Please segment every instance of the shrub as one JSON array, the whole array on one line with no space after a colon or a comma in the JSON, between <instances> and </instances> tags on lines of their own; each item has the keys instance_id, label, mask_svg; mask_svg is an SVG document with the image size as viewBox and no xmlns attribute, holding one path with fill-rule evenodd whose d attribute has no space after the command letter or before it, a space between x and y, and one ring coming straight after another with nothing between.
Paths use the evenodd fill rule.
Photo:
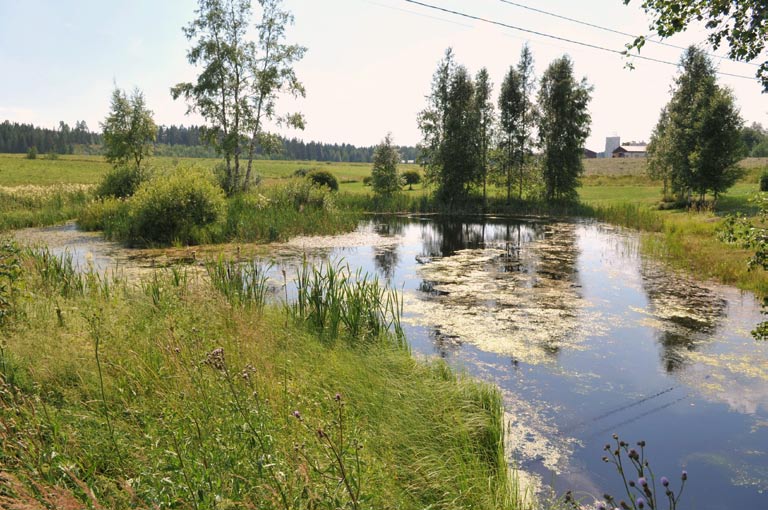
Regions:
<instances>
[{"instance_id":1,"label":"shrub","mask_svg":"<svg viewBox=\"0 0 768 510\"><path fill-rule=\"evenodd\" d=\"M760 186L759 191L764 192L768 191L768 168L764 169L760 177L760 181L759 182Z\"/></svg>"},{"instance_id":2,"label":"shrub","mask_svg":"<svg viewBox=\"0 0 768 510\"><path fill-rule=\"evenodd\" d=\"M293 172L293 176L296 177L305 177L310 173L314 170L313 169L305 168L298 168Z\"/></svg>"},{"instance_id":3,"label":"shrub","mask_svg":"<svg viewBox=\"0 0 768 510\"><path fill-rule=\"evenodd\" d=\"M49 151L46 156L46 159L51 160L57 160L59 156L56 152L52 151Z\"/></svg>"},{"instance_id":4,"label":"shrub","mask_svg":"<svg viewBox=\"0 0 768 510\"><path fill-rule=\"evenodd\" d=\"M126 200L112 197L105 197L91 202L79 212L77 219L77 224L80 229L88 231L103 231L106 238L111 239L128 239L131 230L129 204Z\"/></svg>"},{"instance_id":5,"label":"shrub","mask_svg":"<svg viewBox=\"0 0 768 510\"><path fill-rule=\"evenodd\" d=\"M213 234L212 228L221 217L225 206L224 191L199 171L187 169L178 169L168 175L159 177L144 183L129 201L130 227L131 231L127 240L134 242L145 242L194 244L211 240Z\"/></svg>"},{"instance_id":6,"label":"shrub","mask_svg":"<svg viewBox=\"0 0 768 510\"><path fill-rule=\"evenodd\" d=\"M29 148L27 152L26 159L33 160L37 158L38 152L36 146L33 146Z\"/></svg>"},{"instance_id":7,"label":"shrub","mask_svg":"<svg viewBox=\"0 0 768 510\"><path fill-rule=\"evenodd\" d=\"M336 178L333 174L326 170L314 170L307 175L307 178L313 183L319 186L326 186L332 191L338 191L339 186L338 182Z\"/></svg>"},{"instance_id":8,"label":"shrub","mask_svg":"<svg viewBox=\"0 0 768 510\"><path fill-rule=\"evenodd\" d=\"M112 169L104 175L96 190L96 196L99 198L113 197L118 198L126 198L132 196L138 189L142 183L148 180L147 172L133 166L120 166Z\"/></svg>"},{"instance_id":9,"label":"shrub","mask_svg":"<svg viewBox=\"0 0 768 510\"><path fill-rule=\"evenodd\" d=\"M409 190L413 190L412 189L413 184L419 184L421 181L421 174L416 170L407 170L402 173L401 177L405 185L409 185Z\"/></svg>"},{"instance_id":10,"label":"shrub","mask_svg":"<svg viewBox=\"0 0 768 510\"><path fill-rule=\"evenodd\" d=\"M371 186L372 184L372 176L365 176L362 181L364 187L365 186Z\"/></svg>"}]
</instances>

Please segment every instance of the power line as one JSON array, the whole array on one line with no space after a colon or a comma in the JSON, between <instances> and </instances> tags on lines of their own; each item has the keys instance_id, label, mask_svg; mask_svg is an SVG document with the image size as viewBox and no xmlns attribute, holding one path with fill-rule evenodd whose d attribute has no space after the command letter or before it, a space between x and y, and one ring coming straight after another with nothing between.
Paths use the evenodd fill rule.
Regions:
<instances>
[{"instance_id":1,"label":"power line","mask_svg":"<svg viewBox=\"0 0 768 510\"><path fill-rule=\"evenodd\" d=\"M637 35L610 28L558 14L508 0L499 0L503 3L542 14L553 17L565 20L593 28L620 35L633 38L637 38ZM647 35L643 37L647 42L659 45L682 50L686 50L686 47L660 41L649 39ZM731 62L744 64L759 67L759 64L735 60L715 54L709 53L705 53L709 56L718 59L727 60Z\"/></svg>"},{"instance_id":2,"label":"power line","mask_svg":"<svg viewBox=\"0 0 768 510\"><path fill-rule=\"evenodd\" d=\"M615 54L632 58L670 65L677 67L677 63L669 61L641 55L633 55L626 52L576 40L562 37L542 32L524 28L485 18L422 2L415 0L403 0L406 2L435 10L502 27L569 43ZM756 78L748 76L716 71L717 74L733 77L751 80Z\"/></svg>"}]
</instances>

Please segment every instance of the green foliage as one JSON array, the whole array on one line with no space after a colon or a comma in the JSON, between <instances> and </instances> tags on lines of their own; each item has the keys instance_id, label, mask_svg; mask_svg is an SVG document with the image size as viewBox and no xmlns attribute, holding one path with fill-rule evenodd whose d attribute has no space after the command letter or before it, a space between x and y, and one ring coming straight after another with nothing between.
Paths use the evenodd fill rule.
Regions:
<instances>
[{"instance_id":1,"label":"green foliage","mask_svg":"<svg viewBox=\"0 0 768 510\"><path fill-rule=\"evenodd\" d=\"M759 184L759 188L761 192L768 192L768 168L764 169L760 176Z\"/></svg>"},{"instance_id":2,"label":"green foliage","mask_svg":"<svg viewBox=\"0 0 768 510\"><path fill-rule=\"evenodd\" d=\"M642 0L642 6L646 12L653 15L651 27L660 37L665 38L686 30L689 24L704 22L706 27L710 32L707 37L710 44L716 49L726 40L729 46L728 56L733 59L748 62L762 57L768 38L768 25L766 21L765 4L763 0L742 0L737 2L702 0ZM768 60L759 65L756 75L764 87L764 91L768 92ZM642 35L626 47L639 50L644 46L646 38ZM623 0L627 5L632 0Z\"/></svg>"},{"instance_id":3,"label":"green foliage","mask_svg":"<svg viewBox=\"0 0 768 510\"><path fill-rule=\"evenodd\" d=\"M591 120L588 108L592 89L584 79L577 83L573 75L573 64L566 55L550 63L542 78L538 99L540 113L539 126L539 144L542 149L542 165L546 200L572 200L576 198L576 189L580 184L579 178L583 172L582 159L582 148L589 133Z\"/></svg>"},{"instance_id":4,"label":"green foliage","mask_svg":"<svg viewBox=\"0 0 768 510\"><path fill-rule=\"evenodd\" d=\"M26 155L26 159L32 160L37 159L38 151L36 147L35 146L31 146L28 150Z\"/></svg>"},{"instance_id":5,"label":"green foliage","mask_svg":"<svg viewBox=\"0 0 768 510\"><path fill-rule=\"evenodd\" d=\"M20 251L15 242L4 239L0 239L0 331L3 328L8 320L12 315L16 307L16 301L20 291L20 287L22 272L20 260ZM0 362L4 361L4 354L0 352ZM0 345L0 351L2 350L2 345Z\"/></svg>"},{"instance_id":6,"label":"green foliage","mask_svg":"<svg viewBox=\"0 0 768 510\"><path fill-rule=\"evenodd\" d=\"M406 170L401 174L401 178L404 184L409 186L409 190L413 190L413 185L421 183L422 178L421 173L417 170Z\"/></svg>"},{"instance_id":7,"label":"green foliage","mask_svg":"<svg viewBox=\"0 0 768 510\"><path fill-rule=\"evenodd\" d=\"M393 146L391 133L388 133L380 144L374 149L373 164L371 178L371 182L374 192L379 195L388 196L393 194L400 190L400 185L397 167L401 156L395 146Z\"/></svg>"},{"instance_id":8,"label":"green foliage","mask_svg":"<svg viewBox=\"0 0 768 510\"><path fill-rule=\"evenodd\" d=\"M338 181L334 175L330 171L324 170L314 170L307 174L307 178L313 183L318 186L326 186L329 190L334 191L338 191L339 187Z\"/></svg>"},{"instance_id":9,"label":"green foliage","mask_svg":"<svg viewBox=\"0 0 768 510\"><path fill-rule=\"evenodd\" d=\"M101 198L111 197L118 198L126 198L132 196L149 177L146 170L135 166L116 166L106 173L97 187L95 193L96 197Z\"/></svg>"},{"instance_id":10,"label":"green foliage","mask_svg":"<svg viewBox=\"0 0 768 510\"><path fill-rule=\"evenodd\" d=\"M0 188L0 232L11 229L49 225L63 222L76 216L81 209L86 205L91 197L89 186L73 185L56 185L54 186L20 186L12 188Z\"/></svg>"},{"instance_id":11,"label":"green foliage","mask_svg":"<svg viewBox=\"0 0 768 510\"><path fill-rule=\"evenodd\" d=\"M247 189L251 184L252 164L257 148L268 149L277 139L264 131L264 122L275 119L277 99L281 93L303 98L305 92L292 67L305 54L305 47L284 44L286 27L293 22L292 14L281 9L281 0L259 0L262 17L255 27L258 35L256 42L247 39L252 12L249 0L200 0L195 19L183 29L186 36L194 44L187 53L188 63L203 68L195 83L179 83L170 90L173 98L183 97L190 103L189 110L201 114L211 125L202 135L225 157L224 190L230 195ZM280 117L280 123L303 129L303 116L295 113ZM245 158L247 164L241 165L241 158Z\"/></svg>"},{"instance_id":12,"label":"green foliage","mask_svg":"<svg viewBox=\"0 0 768 510\"><path fill-rule=\"evenodd\" d=\"M685 51L680 63L682 72L676 79L676 87L670 101L663 110L653 134L649 147L649 168L651 176L660 177L675 195L680 202L689 202L694 193L702 203L707 192L711 192L716 198L734 184L741 174L737 165L742 153L741 131L742 123L731 92L717 85L714 66L702 50L692 46Z\"/></svg>"},{"instance_id":13,"label":"green foliage","mask_svg":"<svg viewBox=\"0 0 768 510\"><path fill-rule=\"evenodd\" d=\"M422 136L420 161L424 167L427 180L436 185L436 197L451 208L466 200L475 184L482 178L482 160L480 152L481 120L476 93L476 85L465 67L455 63L452 50L448 48L434 75L427 107L419 114L418 121Z\"/></svg>"},{"instance_id":14,"label":"green foliage","mask_svg":"<svg viewBox=\"0 0 768 510\"><path fill-rule=\"evenodd\" d=\"M263 310L230 304L204 279L193 285L170 271L158 271L139 286L120 279L120 293L51 293L48 266L22 261L23 277L35 299L21 301L21 312L37 319L23 323L4 343L0 368L0 422L14 424L4 430L0 450L5 471L3 501L16 506L66 508L262 508L266 509L461 508L510 510L520 508L511 484L503 445L504 432L502 399L497 389L455 374L444 362L418 363L392 334L374 338L368 319L376 309L358 309L373 293L358 296L358 282L335 280L334 295L347 297L342 313L351 324L340 324L338 338L318 334L313 321L295 320L287 308L267 304ZM361 337L350 336L356 326ZM122 481L130 479L130 492Z\"/></svg>"},{"instance_id":15,"label":"green foliage","mask_svg":"<svg viewBox=\"0 0 768 510\"><path fill-rule=\"evenodd\" d=\"M503 183L506 189L507 202L510 203L514 178L515 168L517 168L518 199L523 199L523 189L530 180L526 173L526 164L533 144L531 140L535 114L535 104L531 97L535 83L533 75L533 58L527 43L522 49L519 62L516 68L511 66L504 79L498 101L499 109L499 136L496 180Z\"/></svg>"},{"instance_id":16,"label":"green foliage","mask_svg":"<svg viewBox=\"0 0 768 510\"><path fill-rule=\"evenodd\" d=\"M206 271L213 287L217 290L233 305L246 306L253 306L260 309L264 306L269 287L267 274L272 264L264 265L255 260L249 263L241 263L231 260L225 260L221 255L217 260L206 263Z\"/></svg>"},{"instance_id":17,"label":"green foliage","mask_svg":"<svg viewBox=\"0 0 768 510\"><path fill-rule=\"evenodd\" d=\"M119 88L115 88L112 95L110 112L102 124L105 155L106 160L115 167L131 164L140 170L142 162L152 153L152 143L156 140L157 128L152 118L152 112L147 108L143 94L137 87L130 96Z\"/></svg>"},{"instance_id":18,"label":"green foliage","mask_svg":"<svg viewBox=\"0 0 768 510\"><path fill-rule=\"evenodd\" d=\"M368 175L369 176L364 176L362 180L363 186L372 186L373 178L372 176Z\"/></svg>"}]
</instances>

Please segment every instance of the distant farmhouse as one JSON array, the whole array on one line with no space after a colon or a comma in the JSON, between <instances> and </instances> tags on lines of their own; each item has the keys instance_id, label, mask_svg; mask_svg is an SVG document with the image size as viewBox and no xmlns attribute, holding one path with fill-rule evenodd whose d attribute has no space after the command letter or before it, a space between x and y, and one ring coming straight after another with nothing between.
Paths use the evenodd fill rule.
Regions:
<instances>
[{"instance_id":1,"label":"distant farmhouse","mask_svg":"<svg viewBox=\"0 0 768 510\"><path fill-rule=\"evenodd\" d=\"M647 155L647 144L644 142L630 142L622 144L620 136L613 136L605 138L605 151L598 153L593 157L602 158L645 158ZM584 158L588 158L593 156L589 156L585 150Z\"/></svg>"},{"instance_id":2,"label":"distant farmhouse","mask_svg":"<svg viewBox=\"0 0 768 510\"><path fill-rule=\"evenodd\" d=\"M647 145L644 143L640 143L636 144L631 144L621 145L612 151L612 158L645 158L647 155Z\"/></svg>"},{"instance_id":3,"label":"distant farmhouse","mask_svg":"<svg viewBox=\"0 0 768 510\"><path fill-rule=\"evenodd\" d=\"M597 154L596 152L586 148L583 148L583 158L588 159L592 159L597 158Z\"/></svg>"}]
</instances>

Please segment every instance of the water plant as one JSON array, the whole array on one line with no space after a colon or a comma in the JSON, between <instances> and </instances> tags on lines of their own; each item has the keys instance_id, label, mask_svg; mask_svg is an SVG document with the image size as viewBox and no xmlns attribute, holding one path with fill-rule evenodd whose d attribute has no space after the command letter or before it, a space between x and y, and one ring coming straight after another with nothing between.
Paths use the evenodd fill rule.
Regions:
<instances>
[{"instance_id":1,"label":"water plant","mask_svg":"<svg viewBox=\"0 0 768 510\"><path fill-rule=\"evenodd\" d=\"M356 341L368 341L379 338L387 332L393 332L399 344L405 345L400 319L402 312L402 300L397 291L381 285L377 277L371 277L359 269L353 273L348 264L344 265L342 261L321 262L319 265L309 264L305 258L298 269L295 281L296 291L296 300L286 304L294 319L307 324L327 338L335 338L344 333L346 338Z\"/></svg>"},{"instance_id":2,"label":"water plant","mask_svg":"<svg viewBox=\"0 0 768 510\"><path fill-rule=\"evenodd\" d=\"M205 267L213 287L217 290L233 305L248 306L254 306L259 309L263 308L269 286L269 280L267 274L274 264L270 263L264 264L257 260L243 263L232 260L226 260L223 256L219 256L216 260L206 263Z\"/></svg>"}]
</instances>

